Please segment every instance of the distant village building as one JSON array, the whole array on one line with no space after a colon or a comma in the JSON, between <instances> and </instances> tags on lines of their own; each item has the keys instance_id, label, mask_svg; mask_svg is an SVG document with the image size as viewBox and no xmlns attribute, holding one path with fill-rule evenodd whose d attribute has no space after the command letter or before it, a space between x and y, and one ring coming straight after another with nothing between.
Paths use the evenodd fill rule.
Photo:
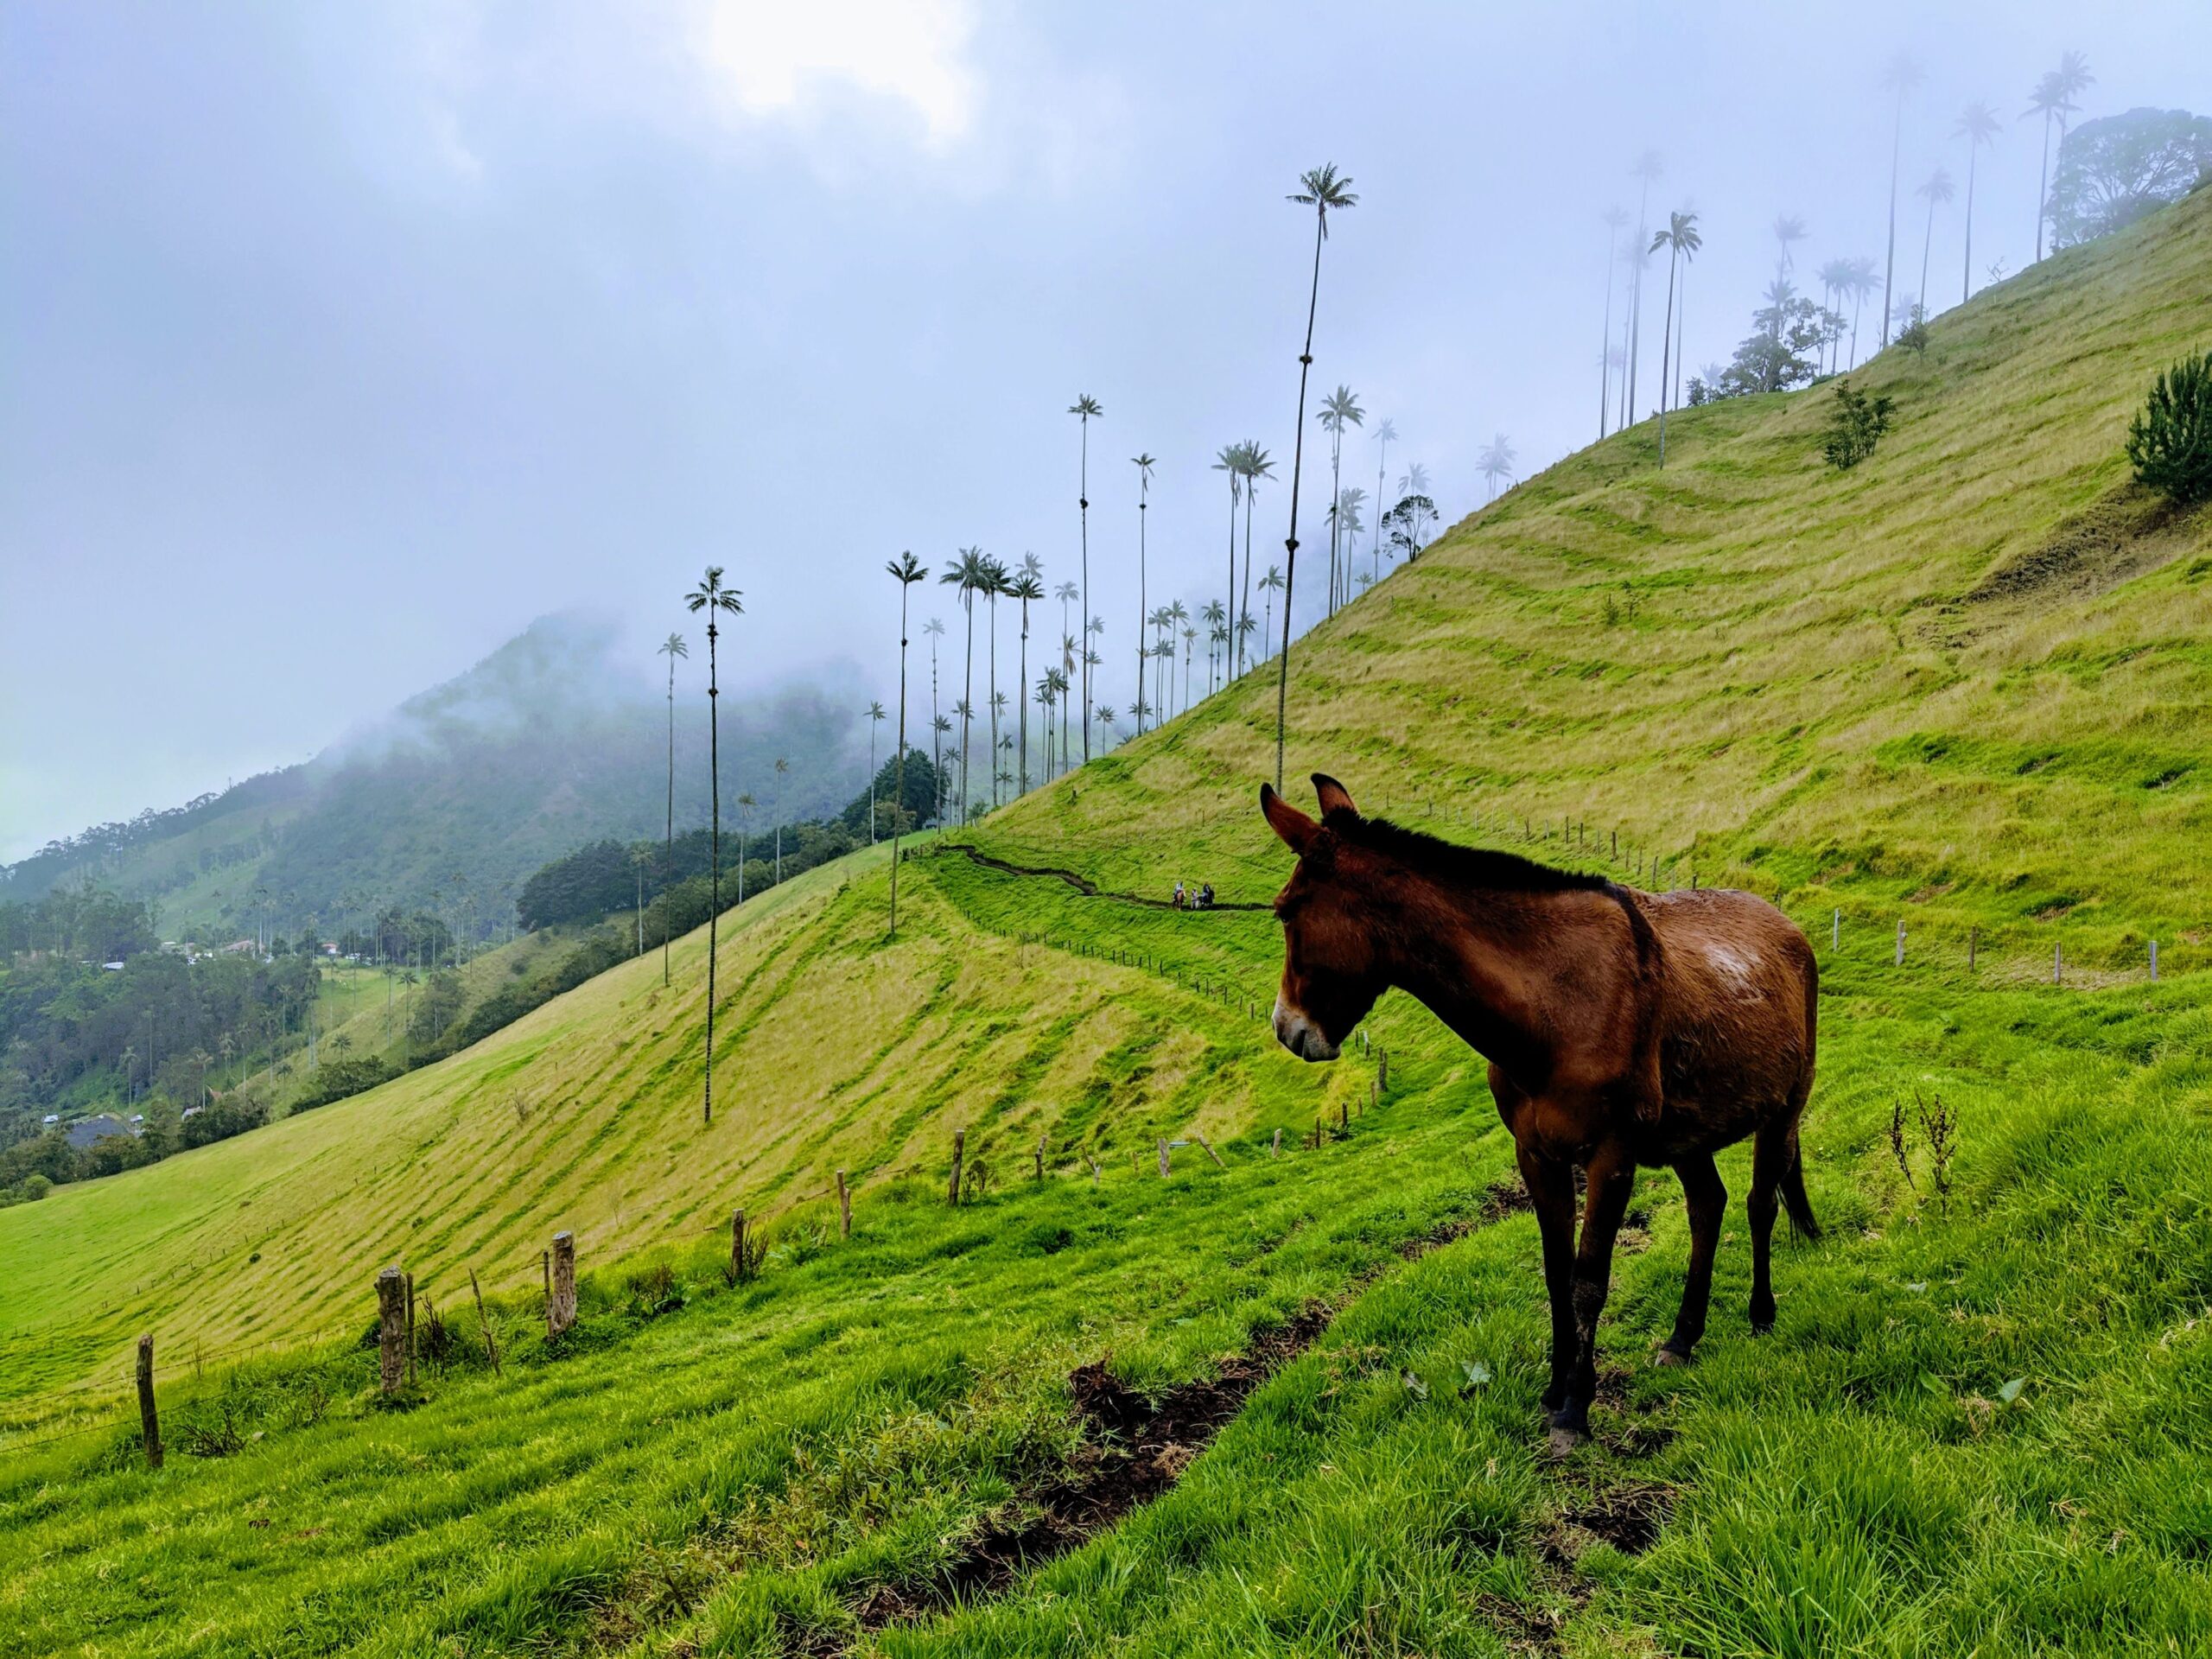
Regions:
<instances>
[{"instance_id":1,"label":"distant village building","mask_svg":"<svg viewBox=\"0 0 2212 1659\"><path fill-rule=\"evenodd\" d=\"M67 1135L68 1144L74 1150L89 1150L102 1140L115 1136L128 1136L135 1133L130 1126L115 1115L102 1113L68 1125Z\"/></svg>"}]
</instances>

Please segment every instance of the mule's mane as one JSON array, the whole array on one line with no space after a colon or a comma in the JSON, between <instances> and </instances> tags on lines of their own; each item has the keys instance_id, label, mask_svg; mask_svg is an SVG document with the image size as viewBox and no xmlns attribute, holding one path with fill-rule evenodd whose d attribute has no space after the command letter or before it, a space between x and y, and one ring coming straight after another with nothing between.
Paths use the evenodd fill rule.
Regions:
<instances>
[{"instance_id":1,"label":"mule's mane","mask_svg":"<svg viewBox=\"0 0 2212 1659\"><path fill-rule=\"evenodd\" d=\"M1580 891L1608 892L1614 884L1603 875L1558 869L1510 853L1459 845L1383 819L1364 817L1339 811L1325 815L1322 823L1348 844L1383 854L1422 874L1463 887L1495 891L1535 893Z\"/></svg>"}]
</instances>

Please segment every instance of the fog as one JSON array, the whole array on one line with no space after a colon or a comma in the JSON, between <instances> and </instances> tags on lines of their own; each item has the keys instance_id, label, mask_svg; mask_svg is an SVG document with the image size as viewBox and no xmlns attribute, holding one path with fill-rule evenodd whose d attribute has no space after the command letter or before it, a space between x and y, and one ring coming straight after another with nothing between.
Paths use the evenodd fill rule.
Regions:
<instances>
[{"instance_id":1,"label":"fog","mask_svg":"<svg viewBox=\"0 0 2212 1659\"><path fill-rule=\"evenodd\" d=\"M1694 207L1705 239L1683 291L1688 362L1726 360L1777 264L1776 216L1802 217L1796 266L1884 253L1894 107L1881 70L1902 49L1927 73L1903 106L1896 287L1919 289L1925 210L1910 191L1940 162L1964 186L1961 110L1986 99L2005 126L1978 162L1972 268L1963 259L1964 197L1939 211L1925 252L1935 307L2033 258L2041 127L2017 118L2062 51L2082 51L2094 76L2075 118L2212 102L2212 6L1868 5L1826 13L1743 4L1215 8L693 0L614 15L578 6L119 7L60 0L0 16L0 856L310 753L485 657L538 615L573 607L615 616L645 681L702 566L720 563L745 596L722 658L738 691L856 660L878 696L893 690L898 594L882 564L907 548L940 569L960 546L1044 560L1047 588L1077 576L1077 393L1103 404L1090 439L1090 610L1105 619L1101 696L1128 702L1135 609L1136 454L1158 457L1148 517L1152 602L1218 597L1228 494L1215 453L1250 437L1278 461L1255 519L1257 562L1281 558L1313 226L1284 198L1303 169L1332 161L1354 180L1323 258L1301 508L1300 625L1318 602L1328 475L1313 401L1341 382L1397 429L1388 482L1421 462L1448 524L1484 498L1477 452L1505 433L1525 474L1597 436L1609 205L1637 210L1637 156L1664 159L1649 213ZM1640 413L1656 391L1656 302L1647 291ZM1376 450L1363 431L1347 442L1347 482L1374 489ZM931 583L914 602L957 626L950 592Z\"/></svg>"}]
</instances>

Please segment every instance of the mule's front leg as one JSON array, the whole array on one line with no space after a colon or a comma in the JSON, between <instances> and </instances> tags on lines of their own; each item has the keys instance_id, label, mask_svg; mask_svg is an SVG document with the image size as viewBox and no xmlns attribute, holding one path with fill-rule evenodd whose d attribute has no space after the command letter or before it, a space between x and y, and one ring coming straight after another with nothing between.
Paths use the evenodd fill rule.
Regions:
<instances>
[{"instance_id":1,"label":"mule's front leg","mask_svg":"<svg viewBox=\"0 0 2212 1659\"><path fill-rule=\"evenodd\" d=\"M1558 1410L1568 1395L1577 1350L1573 1301L1575 1199L1572 1166L1524 1145L1517 1145L1517 1160L1541 1230L1544 1271L1553 1328L1549 1382L1541 1404L1548 1414Z\"/></svg>"},{"instance_id":2,"label":"mule's front leg","mask_svg":"<svg viewBox=\"0 0 2212 1659\"><path fill-rule=\"evenodd\" d=\"M1611 1262L1617 1234L1634 1185L1635 1161L1621 1141L1601 1144L1587 1165L1586 1200L1580 1244L1573 1263L1572 1293L1576 1361L1566 1397L1550 1420L1555 1443L1570 1445L1588 1433L1588 1410L1596 1393L1596 1331L1609 1288Z\"/></svg>"}]
</instances>

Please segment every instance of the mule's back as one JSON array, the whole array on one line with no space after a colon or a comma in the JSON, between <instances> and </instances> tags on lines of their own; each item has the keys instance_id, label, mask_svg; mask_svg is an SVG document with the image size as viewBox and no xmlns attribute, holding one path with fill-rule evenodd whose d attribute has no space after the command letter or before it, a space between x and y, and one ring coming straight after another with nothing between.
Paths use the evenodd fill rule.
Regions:
<instances>
[{"instance_id":1,"label":"mule's back","mask_svg":"<svg viewBox=\"0 0 2212 1659\"><path fill-rule=\"evenodd\" d=\"M1665 1105L1661 1125L1669 1141L1718 1145L1738 1140L1777 1111L1800 1108L1809 1088L1815 1054L1817 962L1801 930L1774 906L1751 893L1721 889L1635 895L1660 945L1659 1042Z\"/></svg>"}]
</instances>

